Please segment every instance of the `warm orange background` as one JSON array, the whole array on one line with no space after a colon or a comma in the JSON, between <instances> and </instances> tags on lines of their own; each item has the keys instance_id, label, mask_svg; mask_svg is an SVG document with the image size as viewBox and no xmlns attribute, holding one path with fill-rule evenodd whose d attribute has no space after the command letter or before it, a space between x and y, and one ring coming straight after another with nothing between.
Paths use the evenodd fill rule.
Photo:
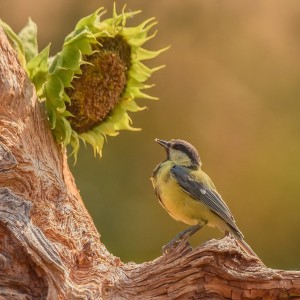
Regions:
<instances>
[{"instance_id":1,"label":"warm orange background","mask_svg":"<svg viewBox=\"0 0 300 300\"><path fill-rule=\"evenodd\" d=\"M247 1L233 0L222 1L190 0L140 1L129 0L127 8L131 10L143 9L143 13L128 22L133 25L154 15L159 21L157 38L147 43L148 49L154 50L171 44L171 49L152 62L151 66L166 64L166 68L153 76L150 83L156 83L156 87L151 89L151 94L161 97L159 102L141 100L139 104L148 106L149 110L132 115L135 126L144 128L140 133L122 132L118 138L110 138L105 146L103 160L94 159L90 148L81 152L76 166L72 169L83 198L109 250L125 261L132 260L138 262L152 259L160 255L160 247L186 226L172 220L159 205L153 193L149 178L153 169L165 156L161 148L154 143L155 136L164 139L181 138L192 142L198 149L202 158L205 171L209 173L223 197L230 207L247 241L270 268L300 269L300 217L300 100L300 1L283 0ZM29 15L38 24L40 48L51 42L53 55L59 50L64 38L72 29L77 20L103 5L111 11L112 1L79 0L39 1L0 0L0 17L18 31L26 22ZM193 238L193 245L221 235L216 230L204 229ZM120 9L125 1L117 1Z\"/></svg>"}]
</instances>

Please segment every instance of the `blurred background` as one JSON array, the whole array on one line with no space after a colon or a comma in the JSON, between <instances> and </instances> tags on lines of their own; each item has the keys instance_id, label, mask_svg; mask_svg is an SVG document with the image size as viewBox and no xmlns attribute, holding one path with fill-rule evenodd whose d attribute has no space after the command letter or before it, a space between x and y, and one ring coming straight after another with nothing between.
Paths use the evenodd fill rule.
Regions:
<instances>
[{"instance_id":1,"label":"blurred background","mask_svg":"<svg viewBox=\"0 0 300 300\"><path fill-rule=\"evenodd\" d=\"M109 138L104 148L102 159L94 158L92 149L82 147L76 165L72 168L78 187L100 233L102 240L109 250L124 261L141 262L154 259L161 254L161 247L187 226L172 220L159 204L155 196L149 179L155 166L165 158L165 153L154 141L155 136L163 139L180 138L191 142L199 150L203 163L203 168L211 177L230 208L247 241L269 267L285 269L300 269L300 117L300 3L296 0L261 1L217 0L185 0L145 1L127 0L127 8L132 11L142 9L142 13L129 20L129 25L136 25L146 19L155 16L159 22L157 37L147 43L145 48L155 50L171 44L171 49L149 63L150 67L166 64L166 68L154 74L149 83L157 84L149 93L159 97L159 101L140 100L138 104L148 106L148 110L131 115L134 126L143 128L142 132L123 132L116 138ZM0 17L18 31L24 26L29 16L37 23L39 32L39 44L41 49L51 42L53 55L60 50L64 38L73 28L78 19L103 6L109 10L106 17L110 17L113 1L77 0L43 1L43 6L39 0L0 0ZM205 228L192 238L193 245L222 236L217 230ZM116 1L119 12L125 1Z\"/></svg>"}]
</instances>

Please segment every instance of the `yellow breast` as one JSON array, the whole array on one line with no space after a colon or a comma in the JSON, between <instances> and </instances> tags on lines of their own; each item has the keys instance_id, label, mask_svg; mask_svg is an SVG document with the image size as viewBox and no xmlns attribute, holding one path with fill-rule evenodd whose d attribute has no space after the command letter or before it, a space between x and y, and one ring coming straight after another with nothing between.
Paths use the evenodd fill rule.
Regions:
<instances>
[{"instance_id":1,"label":"yellow breast","mask_svg":"<svg viewBox=\"0 0 300 300\"><path fill-rule=\"evenodd\" d=\"M167 161L162 164L152 179L152 183L161 204L171 216L175 219L190 225L195 225L199 223L207 223L214 217L211 211L203 204L199 201L194 200L189 194L182 190L173 177L170 176L170 170L174 163Z\"/></svg>"}]
</instances>

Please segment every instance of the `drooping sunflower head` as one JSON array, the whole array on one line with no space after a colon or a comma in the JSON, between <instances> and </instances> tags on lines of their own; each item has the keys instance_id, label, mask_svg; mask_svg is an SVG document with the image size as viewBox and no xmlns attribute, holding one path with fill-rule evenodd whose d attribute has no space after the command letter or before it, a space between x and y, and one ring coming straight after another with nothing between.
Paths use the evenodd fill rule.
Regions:
<instances>
[{"instance_id":1,"label":"drooping sunflower head","mask_svg":"<svg viewBox=\"0 0 300 300\"><path fill-rule=\"evenodd\" d=\"M131 120L127 112L135 112L144 109L135 102L136 98L157 99L141 91L150 87L144 83L159 67L150 69L141 62L155 57L167 48L156 51L148 51L141 47L148 40L154 37L155 33L149 36L149 31L156 23L152 18L135 27L126 27L126 19L140 12L123 12L118 15L114 7L113 17L102 21L99 19L105 12L101 8L91 15L79 21L74 30L66 38L61 52L55 56L50 66L47 80L43 87L42 97L45 101L51 126L57 141L66 145L70 144L73 148L73 153L76 157L81 140L92 145L95 153L100 155L106 136L113 136L118 134L119 130L137 130L131 126Z\"/></svg>"},{"instance_id":2,"label":"drooping sunflower head","mask_svg":"<svg viewBox=\"0 0 300 300\"><path fill-rule=\"evenodd\" d=\"M101 44L93 46L94 54L83 58L90 63L81 65L82 74L77 78L73 79L71 88L67 88L66 92L71 101L67 106L68 111L74 116L68 118L72 128L79 134L91 130L96 126L102 123L122 98L122 95L125 90L128 77L127 71L131 66L131 51L130 47L121 36L113 37L104 37L98 40Z\"/></svg>"}]
</instances>

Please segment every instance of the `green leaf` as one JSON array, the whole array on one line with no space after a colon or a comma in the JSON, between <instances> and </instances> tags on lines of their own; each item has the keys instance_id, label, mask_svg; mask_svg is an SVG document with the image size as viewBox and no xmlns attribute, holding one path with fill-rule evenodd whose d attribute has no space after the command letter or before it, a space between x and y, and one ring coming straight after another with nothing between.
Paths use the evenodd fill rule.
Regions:
<instances>
[{"instance_id":1,"label":"green leaf","mask_svg":"<svg viewBox=\"0 0 300 300\"><path fill-rule=\"evenodd\" d=\"M37 27L35 23L29 18L27 25L20 31L18 35L23 44L25 55L26 61L28 62L29 61L38 54L37 34Z\"/></svg>"},{"instance_id":2,"label":"green leaf","mask_svg":"<svg viewBox=\"0 0 300 300\"><path fill-rule=\"evenodd\" d=\"M65 46L62 52L61 51L62 63L61 67L64 68L71 69L69 70L75 71L79 68L79 64L81 60L81 55L80 50L76 47Z\"/></svg>"},{"instance_id":3,"label":"green leaf","mask_svg":"<svg viewBox=\"0 0 300 300\"><path fill-rule=\"evenodd\" d=\"M26 64L25 53L24 47L22 42L18 35L14 32L10 26L1 20L0 19L0 24L5 32L10 41L11 41L12 45L14 48L16 50L19 61L24 68L26 68Z\"/></svg>"},{"instance_id":4,"label":"green leaf","mask_svg":"<svg viewBox=\"0 0 300 300\"><path fill-rule=\"evenodd\" d=\"M31 80L34 84L38 95L40 95L40 90L43 86L47 79L48 69L48 62L50 47L50 43L46 48L41 51L38 55L34 57L28 62L27 67L27 71L29 76Z\"/></svg>"},{"instance_id":5,"label":"green leaf","mask_svg":"<svg viewBox=\"0 0 300 300\"><path fill-rule=\"evenodd\" d=\"M100 8L95 11L95 12L90 15L83 18L78 22L75 28L75 30L81 29L82 28L89 27L90 25L95 23L99 17L99 14L103 14L101 13L105 12L104 8Z\"/></svg>"}]
</instances>

